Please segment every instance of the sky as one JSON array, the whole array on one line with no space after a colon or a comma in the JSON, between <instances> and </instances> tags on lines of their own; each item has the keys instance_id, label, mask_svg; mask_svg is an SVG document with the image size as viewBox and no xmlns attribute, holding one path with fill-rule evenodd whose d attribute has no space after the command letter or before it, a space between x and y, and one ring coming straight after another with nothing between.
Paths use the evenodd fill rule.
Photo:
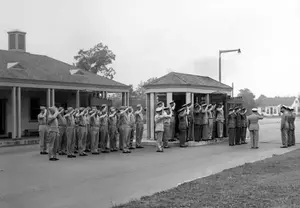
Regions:
<instances>
[{"instance_id":1,"label":"sky","mask_svg":"<svg viewBox=\"0 0 300 208\"><path fill-rule=\"evenodd\" d=\"M127 84L132 84L136 87L141 82L153 77L160 77L171 71L209 76L218 80L218 51L223 50L241 48L242 54L228 53L222 55L222 82L231 86L234 82L234 95L238 93L239 89L248 88L258 97L261 93L267 96L296 96L300 91L298 87L300 76L299 48L300 44L300 1L295 0L175 0L19 0L1 0L0 27L0 49L7 49L7 32L14 29L18 29L27 32L26 52L46 55L71 64L74 63L74 57L80 49L88 49L101 42L109 47L117 55L113 66L116 71L115 80Z\"/></svg>"}]
</instances>

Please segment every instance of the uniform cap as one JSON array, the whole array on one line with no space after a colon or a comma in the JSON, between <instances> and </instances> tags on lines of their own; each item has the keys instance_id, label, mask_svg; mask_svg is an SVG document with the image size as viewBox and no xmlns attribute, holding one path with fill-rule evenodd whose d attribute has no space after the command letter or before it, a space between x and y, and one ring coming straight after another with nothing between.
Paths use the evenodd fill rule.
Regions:
<instances>
[{"instance_id":1,"label":"uniform cap","mask_svg":"<svg viewBox=\"0 0 300 208\"><path fill-rule=\"evenodd\" d=\"M55 111L56 107L54 106L50 107L49 106L49 110L53 112Z\"/></svg>"},{"instance_id":2,"label":"uniform cap","mask_svg":"<svg viewBox=\"0 0 300 208\"><path fill-rule=\"evenodd\" d=\"M235 107L235 111L236 110L240 109L240 107Z\"/></svg>"},{"instance_id":3,"label":"uniform cap","mask_svg":"<svg viewBox=\"0 0 300 208\"><path fill-rule=\"evenodd\" d=\"M68 111L72 111L74 109L72 107L68 107L67 109Z\"/></svg>"},{"instance_id":4,"label":"uniform cap","mask_svg":"<svg viewBox=\"0 0 300 208\"><path fill-rule=\"evenodd\" d=\"M254 112L257 112L259 110L256 108L252 108L253 113Z\"/></svg>"},{"instance_id":5,"label":"uniform cap","mask_svg":"<svg viewBox=\"0 0 300 208\"><path fill-rule=\"evenodd\" d=\"M233 108L229 108L229 111L233 111Z\"/></svg>"},{"instance_id":6,"label":"uniform cap","mask_svg":"<svg viewBox=\"0 0 300 208\"><path fill-rule=\"evenodd\" d=\"M168 107L166 107L162 110L170 110L170 108Z\"/></svg>"},{"instance_id":7,"label":"uniform cap","mask_svg":"<svg viewBox=\"0 0 300 208\"><path fill-rule=\"evenodd\" d=\"M182 108L178 110L179 113L185 110L185 108Z\"/></svg>"},{"instance_id":8,"label":"uniform cap","mask_svg":"<svg viewBox=\"0 0 300 208\"><path fill-rule=\"evenodd\" d=\"M161 101L160 100L157 104L157 106L162 105L164 103Z\"/></svg>"},{"instance_id":9,"label":"uniform cap","mask_svg":"<svg viewBox=\"0 0 300 208\"><path fill-rule=\"evenodd\" d=\"M205 104L200 105L203 107L206 107L208 105L204 103Z\"/></svg>"},{"instance_id":10,"label":"uniform cap","mask_svg":"<svg viewBox=\"0 0 300 208\"><path fill-rule=\"evenodd\" d=\"M40 110L45 110L47 108L44 106L40 106Z\"/></svg>"},{"instance_id":11,"label":"uniform cap","mask_svg":"<svg viewBox=\"0 0 300 208\"><path fill-rule=\"evenodd\" d=\"M59 107L58 110L59 111L64 110L64 108L63 107Z\"/></svg>"},{"instance_id":12,"label":"uniform cap","mask_svg":"<svg viewBox=\"0 0 300 208\"><path fill-rule=\"evenodd\" d=\"M159 112L163 110L161 109L163 108L159 107L157 109L156 107L156 112Z\"/></svg>"},{"instance_id":13,"label":"uniform cap","mask_svg":"<svg viewBox=\"0 0 300 208\"><path fill-rule=\"evenodd\" d=\"M84 107L80 107L79 110L82 111L84 110Z\"/></svg>"},{"instance_id":14,"label":"uniform cap","mask_svg":"<svg viewBox=\"0 0 300 208\"><path fill-rule=\"evenodd\" d=\"M140 104L138 104L137 107L142 107L142 105Z\"/></svg>"},{"instance_id":15,"label":"uniform cap","mask_svg":"<svg viewBox=\"0 0 300 208\"><path fill-rule=\"evenodd\" d=\"M172 100L169 104L171 104L176 103Z\"/></svg>"},{"instance_id":16,"label":"uniform cap","mask_svg":"<svg viewBox=\"0 0 300 208\"><path fill-rule=\"evenodd\" d=\"M243 106L242 110L246 110L245 106L244 108Z\"/></svg>"}]
</instances>

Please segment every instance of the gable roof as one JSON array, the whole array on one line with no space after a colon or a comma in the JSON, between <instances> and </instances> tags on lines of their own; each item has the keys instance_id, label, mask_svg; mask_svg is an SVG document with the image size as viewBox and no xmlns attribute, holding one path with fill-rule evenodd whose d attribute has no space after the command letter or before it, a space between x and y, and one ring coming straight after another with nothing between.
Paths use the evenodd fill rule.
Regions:
<instances>
[{"instance_id":1,"label":"gable roof","mask_svg":"<svg viewBox=\"0 0 300 208\"><path fill-rule=\"evenodd\" d=\"M268 98L264 98L258 102L260 102L260 103L258 107L275 106L284 105L289 106L293 105L294 101L295 101L296 97L276 97L270 98L266 97Z\"/></svg>"},{"instance_id":2,"label":"gable roof","mask_svg":"<svg viewBox=\"0 0 300 208\"><path fill-rule=\"evenodd\" d=\"M48 57L48 56L32 54L25 52L12 51L0 50L0 78L5 78L14 79L44 81L61 82L71 84L83 84L107 86L111 86L123 88L129 88L129 86L118 82L83 70L79 73L71 74L69 70L74 69L74 66L68 64L58 60ZM7 69L7 65L10 63L17 63L24 68L22 69L14 69L14 67Z\"/></svg>"},{"instance_id":3,"label":"gable roof","mask_svg":"<svg viewBox=\"0 0 300 208\"><path fill-rule=\"evenodd\" d=\"M227 89L232 89L232 87L231 87L206 76L201 76L197 75L187 74L175 72L171 72L166 75L159 78L148 84L143 87L148 88L149 88L162 85L162 86L167 85L185 85L200 86L213 87Z\"/></svg>"}]
</instances>

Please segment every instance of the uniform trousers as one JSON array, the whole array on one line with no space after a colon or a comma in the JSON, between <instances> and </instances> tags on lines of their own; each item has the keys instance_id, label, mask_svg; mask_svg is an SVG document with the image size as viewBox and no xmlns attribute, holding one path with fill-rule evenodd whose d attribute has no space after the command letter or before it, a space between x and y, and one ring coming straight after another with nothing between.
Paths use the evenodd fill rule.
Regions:
<instances>
[{"instance_id":1,"label":"uniform trousers","mask_svg":"<svg viewBox=\"0 0 300 208\"><path fill-rule=\"evenodd\" d=\"M39 138L40 152L46 152L47 148L47 129L48 131L47 125L39 125Z\"/></svg>"},{"instance_id":2,"label":"uniform trousers","mask_svg":"<svg viewBox=\"0 0 300 208\"><path fill-rule=\"evenodd\" d=\"M67 155L72 155L74 154L75 142L75 137L76 133L75 132L75 128L73 127L67 126L66 130L67 146Z\"/></svg>"},{"instance_id":3,"label":"uniform trousers","mask_svg":"<svg viewBox=\"0 0 300 208\"><path fill-rule=\"evenodd\" d=\"M241 127L236 127L236 128L235 143L238 144L242 143L241 142Z\"/></svg>"},{"instance_id":4,"label":"uniform trousers","mask_svg":"<svg viewBox=\"0 0 300 208\"><path fill-rule=\"evenodd\" d=\"M189 122L188 129L187 138L189 141L193 141L194 139L194 134L193 136L194 128L194 124L191 122Z\"/></svg>"},{"instance_id":5,"label":"uniform trousers","mask_svg":"<svg viewBox=\"0 0 300 208\"><path fill-rule=\"evenodd\" d=\"M284 146L288 146L288 129L281 129L281 135L282 145Z\"/></svg>"},{"instance_id":6,"label":"uniform trousers","mask_svg":"<svg viewBox=\"0 0 300 208\"><path fill-rule=\"evenodd\" d=\"M235 144L235 137L236 129L234 128L230 128L228 129L229 137L229 145L231 145L231 146Z\"/></svg>"},{"instance_id":7,"label":"uniform trousers","mask_svg":"<svg viewBox=\"0 0 300 208\"><path fill-rule=\"evenodd\" d=\"M57 149L59 153L63 153L61 152L65 153L66 151L67 142L66 135L66 127L64 126L59 126L59 132L58 145L58 149Z\"/></svg>"},{"instance_id":8,"label":"uniform trousers","mask_svg":"<svg viewBox=\"0 0 300 208\"><path fill-rule=\"evenodd\" d=\"M186 139L186 138L187 132L186 134L187 128L183 128L179 126L179 140L180 146L185 145Z\"/></svg>"},{"instance_id":9,"label":"uniform trousers","mask_svg":"<svg viewBox=\"0 0 300 208\"><path fill-rule=\"evenodd\" d=\"M213 118L210 118L208 121L208 138L209 140L212 139L213 127Z\"/></svg>"},{"instance_id":10,"label":"uniform trousers","mask_svg":"<svg viewBox=\"0 0 300 208\"><path fill-rule=\"evenodd\" d=\"M78 144L78 148L79 154L83 154L85 149L86 149L86 126L78 126L77 130Z\"/></svg>"},{"instance_id":11,"label":"uniform trousers","mask_svg":"<svg viewBox=\"0 0 300 208\"><path fill-rule=\"evenodd\" d=\"M195 124L194 129L194 140L198 142L201 140L201 125L199 124Z\"/></svg>"},{"instance_id":12,"label":"uniform trousers","mask_svg":"<svg viewBox=\"0 0 300 208\"><path fill-rule=\"evenodd\" d=\"M208 124L205 124L201 125L200 129L200 133L201 139L199 140L204 140L204 141L208 140Z\"/></svg>"},{"instance_id":13,"label":"uniform trousers","mask_svg":"<svg viewBox=\"0 0 300 208\"><path fill-rule=\"evenodd\" d=\"M129 149L128 145L127 147L128 141L129 136L128 136L130 128L128 125L121 125L120 128L119 146L120 149L123 149L123 151L128 151L128 147Z\"/></svg>"},{"instance_id":14,"label":"uniform trousers","mask_svg":"<svg viewBox=\"0 0 300 208\"><path fill-rule=\"evenodd\" d=\"M129 139L128 137L128 147L133 147L133 143L135 130L133 126L130 126L129 132L128 135Z\"/></svg>"},{"instance_id":15,"label":"uniform trousers","mask_svg":"<svg viewBox=\"0 0 300 208\"><path fill-rule=\"evenodd\" d=\"M111 150L116 150L117 148L117 127L115 126L109 126L109 132L110 146Z\"/></svg>"},{"instance_id":16,"label":"uniform trousers","mask_svg":"<svg viewBox=\"0 0 300 208\"><path fill-rule=\"evenodd\" d=\"M259 131L257 130L250 130L249 129L250 133L251 146L252 148L256 148L258 147L259 135Z\"/></svg>"},{"instance_id":17,"label":"uniform trousers","mask_svg":"<svg viewBox=\"0 0 300 208\"><path fill-rule=\"evenodd\" d=\"M242 127L241 130L241 142L244 143L246 142L246 139L247 127Z\"/></svg>"},{"instance_id":18,"label":"uniform trousers","mask_svg":"<svg viewBox=\"0 0 300 208\"><path fill-rule=\"evenodd\" d=\"M163 142L162 141L163 137L163 133L165 132L161 131L157 131L156 133L155 131L155 134L157 141L156 140L157 144L157 150L161 150L159 151L163 150Z\"/></svg>"},{"instance_id":19,"label":"uniform trousers","mask_svg":"<svg viewBox=\"0 0 300 208\"><path fill-rule=\"evenodd\" d=\"M219 138L223 138L223 131L224 123L222 121L218 121L216 122L217 124L217 137Z\"/></svg>"},{"instance_id":20,"label":"uniform trousers","mask_svg":"<svg viewBox=\"0 0 300 208\"><path fill-rule=\"evenodd\" d=\"M168 145L169 140L171 139L171 125L167 123L164 123L164 128L162 142L163 140L163 147L167 147Z\"/></svg>"},{"instance_id":21,"label":"uniform trousers","mask_svg":"<svg viewBox=\"0 0 300 208\"><path fill-rule=\"evenodd\" d=\"M142 141L143 134L144 128L144 124L142 123L137 123L136 126L136 146L138 147L142 145L141 143Z\"/></svg>"},{"instance_id":22,"label":"uniform trousers","mask_svg":"<svg viewBox=\"0 0 300 208\"><path fill-rule=\"evenodd\" d=\"M54 131L50 131L48 134L48 152L49 158L55 158L57 157L57 153L58 141L59 133Z\"/></svg>"},{"instance_id":23,"label":"uniform trousers","mask_svg":"<svg viewBox=\"0 0 300 208\"><path fill-rule=\"evenodd\" d=\"M86 149L89 150L91 149L91 129L90 124L87 124L86 131L87 132L86 135Z\"/></svg>"},{"instance_id":24,"label":"uniform trousers","mask_svg":"<svg viewBox=\"0 0 300 208\"><path fill-rule=\"evenodd\" d=\"M99 127L97 126L92 126L91 129L91 152L94 153L98 153L99 137Z\"/></svg>"},{"instance_id":25,"label":"uniform trousers","mask_svg":"<svg viewBox=\"0 0 300 208\"><path fill-rule=\"evenodd\" d=\"M100 149L103 151L107 149L108 149L108 127L107 125L104 125L100 126Z\"/></svg>"},{"instance_id":26,"label":"uniform trousers","mask_svg":"<svg viewBox=\"0 0 300 208\"><path fill-rule=\"evenodd\" d=\"M175 117L171 117L170 126L171 131L170 135L171 139L174 139L175 137L175 121L176 121Z\"/></svg>"}]
</instances>

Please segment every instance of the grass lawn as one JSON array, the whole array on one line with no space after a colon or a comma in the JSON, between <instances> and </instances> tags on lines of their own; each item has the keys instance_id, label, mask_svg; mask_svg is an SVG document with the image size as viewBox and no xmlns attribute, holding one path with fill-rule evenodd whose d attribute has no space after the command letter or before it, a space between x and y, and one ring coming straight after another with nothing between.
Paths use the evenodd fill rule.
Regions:
<instances>
[{"instance_id":1,"label":"grass lawn","mask_svg":"<svg viewBox=\"0 0 300 208\"><path fill-rule=\"evenodd\" d=\"M196 208L227 208L265 208L269 207L276 208L283 208L300 207L300 149L281 155L276 155L268 159L253 163L248 163L242 166L225 170L220 173L180 185L178 187L149 196L143 196L140 200L132 201L126 204L115 206L113 208L152 208L156 207L165 208L189 207Z\"/></svg>"}]
</instances>

